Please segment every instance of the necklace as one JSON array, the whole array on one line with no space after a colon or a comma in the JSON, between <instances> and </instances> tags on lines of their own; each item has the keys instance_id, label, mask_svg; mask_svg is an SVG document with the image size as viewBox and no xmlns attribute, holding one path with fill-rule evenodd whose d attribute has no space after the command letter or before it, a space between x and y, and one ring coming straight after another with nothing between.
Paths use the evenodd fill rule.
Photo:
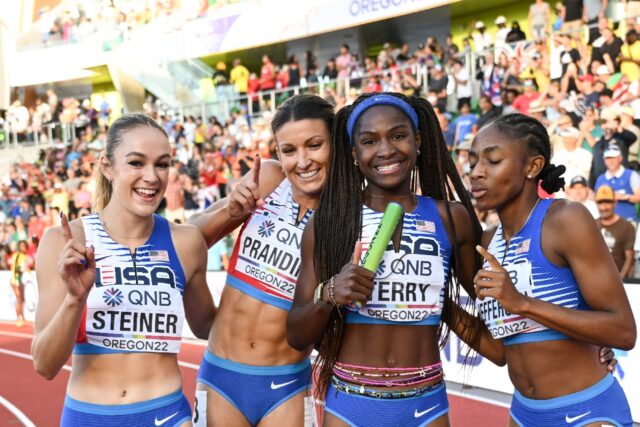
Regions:
<instances>
[{"instance_id":1,"label":"necklace","mask_svg":"<svg viewBox=\"0 0 640 427\"><path fill-rule=\"evenodd\" d=\"M516 235L525 227L528 222L541 199L537 198L536 202L530 211L525 221L520 229L512 236L508 239L504 239L505 241L505 251L502 259L501 264L504 264L504 262L509 251L509 248L512 238Z\"/></svg>"},{"instance_id":2,"label":"necklace","mask_svg":"<svg viewBox=\"0 0 640 427\"><path fill-rule=\"evenodd\" d=\"M413 194L401 196L385 196L377 195L369 193L364 193L371 197L389 199L400 199L413 198L416 196Z\"/></svg>"},{"instance_id":3,"label":"necklace","mask_svg":"<svg viewBox=\"0 0 640 427\"><path fill-rule=\"evenodd\" d=\"M123 236L113 233L113 232L108 226L103 216L99 216L99 218L105 230L111 236L129 240L130 240L140 239L149 235L146 231L143 236L137 236L133 237L129 236Z\"/></svg>"}]
</instances>

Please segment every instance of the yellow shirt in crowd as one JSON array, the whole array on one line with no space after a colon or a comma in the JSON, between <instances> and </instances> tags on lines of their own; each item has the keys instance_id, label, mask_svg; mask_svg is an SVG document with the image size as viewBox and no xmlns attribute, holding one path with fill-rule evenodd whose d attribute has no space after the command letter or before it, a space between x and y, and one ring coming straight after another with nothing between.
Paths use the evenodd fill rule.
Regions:
<instances>
[{"instance_id":1,"label":"yellow shirt in crowd","mask_svg":"<svg viewBox=\"0 0 640 427\"><path fill-rule=\"evenodd\" d=\"M628 61L623 61L620 66L621 74L626 75L631 82L640 79L640 66L634 62ZM630 58L636 61L640 61L640 41L637 41L630 46L626 44L621 47L621 56L623 57Z\"/></svg>"},{"instance_id":2,"label":"yellow shirt in crowd","mask_svg":"<svg viewBox=\"0 0 640 427\"><path fill-rule=\"evenodd\" d=\"M231 70L230 75L230 82L235 85L237 92L242 93L246 93L248 89L249 72L247 68L242 65L237 65Z\"/></svg>"}]
</instances>

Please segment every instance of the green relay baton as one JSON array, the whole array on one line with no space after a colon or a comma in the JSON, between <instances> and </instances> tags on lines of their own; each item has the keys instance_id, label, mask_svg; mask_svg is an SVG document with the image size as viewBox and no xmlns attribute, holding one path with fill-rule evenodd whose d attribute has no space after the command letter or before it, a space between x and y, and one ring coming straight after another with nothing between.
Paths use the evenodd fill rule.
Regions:
<instances>
[{"instance_id":1,"label":"green relay baton","mask_svg":"<svg viewBox=\"0 0 640 427\"><path fill-rule=\"evenodd\" d=\"M403 209L401 205L392 201L387 206L380 222L362 262L362 267L372 272L376 272L389 242L395 229L403 213ZM355 303L360 309L363 305L363 302L357 301Z\"/></svg>"}]
</instances>

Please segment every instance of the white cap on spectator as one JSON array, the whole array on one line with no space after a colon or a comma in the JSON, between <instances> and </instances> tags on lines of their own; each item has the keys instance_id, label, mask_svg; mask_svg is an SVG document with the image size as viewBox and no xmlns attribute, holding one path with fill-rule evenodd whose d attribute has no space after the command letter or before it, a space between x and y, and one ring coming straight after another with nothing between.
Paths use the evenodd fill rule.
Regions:
<instances>
[{"instance_id":1,"label":"white cap on spectator","mask_svg":"<svg viewBox=\"0 0 640 427\"><path fill-rule=\"evenodd\" d=\"M546 109L546 107L542 105L542 103L538 101L533 101L532 103L531 101L529 108L529 112L532 113L544 112Z\"/></svg>"},{"instance_id":2,"label":"white cap on spectator","mask_svg":"<svg viewBox=\"0 0 640 427\"><path fill-rule=\"evenodd\" d=\"M507 22L505 17L501 15L496 18L495 23L496 25L505 24Z\"/></svg>"},{"instance_id":3,"label":"white cap on spectator","mask_svg":"<svg viewBox=\"0 0 640 427\"><path fill-rule=\"evenodd\" d=\"M481 21L477 21L475 25L475 27L476 29L485 28L485 24Z\"/></svg>"},{"instance_id":4,"label":"white cap on spectator","mask_svg":"<svg viewBox=\"0 0 640 427\"><path fill-rule=\"evenodd\" d=\"M596 70L596 75L607 75L611 74L611 73L606 65L600 65Z\"/></svg>"},{"instance_id":5,"label":"white cap on spectator","mask_svg":"<svg viewBox=\"0 0 640 427\"><path fill-rule=\"evenodd\" d=\"M617 157L622 155L620 148L615 144L610 144L606 150L604 152L603 156L604 158L608 158Z\"/></svg>"},{"instance_id":6,"label":"white cap on spectator","mask_svg":"<svg viewBox=\"0 0 640 427\"><path fill-rule=\"evenodd\" d=\"M565 129L560 132L560 136L563 137L568 137L577 138L580 136L580 132L577 128L573 127L568 127L570 128Z\"/></svg>"},{"instance_id":7,"label":"white cap on spectator","mask_svg":"<svg viewBox=\"0 0 640 427\"><path fill-rule=\"evenodd\" d=\"M607 108L603 110L602 110L600 115L602 119L607 120L614 120L618 118L619 116L618 112L613 108Z\"/></svg>"}]
</instances>

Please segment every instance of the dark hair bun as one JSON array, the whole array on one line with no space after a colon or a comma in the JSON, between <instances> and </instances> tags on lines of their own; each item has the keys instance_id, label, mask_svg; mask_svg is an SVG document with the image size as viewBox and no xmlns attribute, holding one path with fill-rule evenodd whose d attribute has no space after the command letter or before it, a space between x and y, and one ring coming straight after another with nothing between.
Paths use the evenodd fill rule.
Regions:
<instances>
[{"instance_id":1,"label":"dark hair bun","mask_svg":"<svg viewBox=\"0 0 640 427\"><path fill-rule=\"evenodd\" d=\"M562 177L566 170L566 166L562 165L547 164L544 168L539 177L541 180L541 186L547 193L552 194L564 188L565 184L565 180Z\"/></svg>"}]
</instances>

